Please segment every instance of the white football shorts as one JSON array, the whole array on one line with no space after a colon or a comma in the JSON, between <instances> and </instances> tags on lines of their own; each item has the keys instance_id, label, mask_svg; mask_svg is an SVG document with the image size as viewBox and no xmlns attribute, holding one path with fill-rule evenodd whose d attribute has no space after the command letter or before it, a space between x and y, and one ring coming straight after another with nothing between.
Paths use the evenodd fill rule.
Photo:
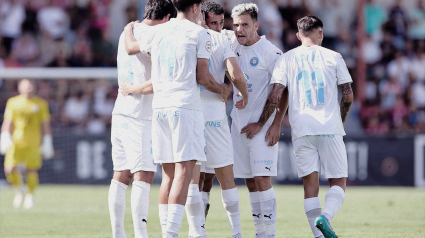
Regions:
<instances>
[{"instance_id":1,"label":"white football shorts","mask_svg":"<svg viewBox=\"0 0 425 238\"><path fill-rule=\"evenodd\" d=\"M298 176L301 178L306 176L314 172L319 172L326 178L339 178L348 177L347 154L342 135L314 135L310 136L306 136L296 139L293 143L294 152L297 163Z\"/></svg>"},{"instance_id":2,"label":"white football shorts","mask_svg":"<svg viewBox=\"0 0 425 238\"><path fill-rule=\"evenodd\" d=\"M214 168L220 168L225 167L234 163L232 140L230 133L230 130L227 119L216 121L205 121L206 139L206 154L207 162L202 164L201 168L201 172L207 172L205 173L215 174Z\"/></svg>"},{"instance_id":3,"label":"white football shorts","mask_svg":"<svg viewBox=\"0 0 425 238\"><path fill-rule=\"evenodd\" d=\"M157 172L157 166L154 162L152 154L152 144L151 135L152 121L138 119L122 115L113 115L112 118L111 133L112 153L113 167L114 171L119 171L128 170L132 173L140 171L146 171Z\"/></svg>"},{"instance_id":4,"label":"white football shorts","mask_svg":"<svg viewBox=\"0 0 425 238\"><path fill-rule=\"evenodd\" d=\"M206 148L205 141L205 133L203 112L181 108L171 107L173 108L155 109L153 113L152 134L152 139L153 155L155 163L175 163L193 160L200 161L206 161L205 152Z\"/></svg>"},{"instance_id":5,"label":"white football shorts","mask_svg":"<svg viewBox=\"0 0 425 238\"><path fill-rule=\"evenodd\" d=\"M239 133L242 128L237 128L234 123L232 123L231 134L234 151L234 176L237 178L251 178L259 176L277 176L278 147L278 143L271 147L268 146L268 141L265 141L265 136L270 126L266 125L251 139L247 139L246 134Z\"/></svg>"}]
</instances>

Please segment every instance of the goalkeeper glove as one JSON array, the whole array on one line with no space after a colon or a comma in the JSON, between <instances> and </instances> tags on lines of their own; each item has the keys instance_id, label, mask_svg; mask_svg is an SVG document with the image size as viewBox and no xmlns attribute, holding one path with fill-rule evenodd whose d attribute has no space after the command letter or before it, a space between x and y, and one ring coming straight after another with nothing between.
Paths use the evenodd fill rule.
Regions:
<instances>
[{"instance_id":1,"label":"goalkeeper glove","mask_svg":"<svg viewBox=\"0 0 425 238\"><path fill-rule=\"evenodd\" d=\"M12 144L12 137L10 133L5 131L1 133L0 140L0 154L5 155L8 149Z\"/></svg>"},{"instance_id":2,"label":"goalkeeper glove","mask_svg":"<svg viewBox=\"0 0 425 238\"><path fill-rule=\"evenodd\" d=\"M54 154L54 150L53 146L52 135L48 134L45 134L43 137L43 141L41 146L40 151L43 156L43 158L47 160L53 158Z\"/></svg>"}]
</instances>

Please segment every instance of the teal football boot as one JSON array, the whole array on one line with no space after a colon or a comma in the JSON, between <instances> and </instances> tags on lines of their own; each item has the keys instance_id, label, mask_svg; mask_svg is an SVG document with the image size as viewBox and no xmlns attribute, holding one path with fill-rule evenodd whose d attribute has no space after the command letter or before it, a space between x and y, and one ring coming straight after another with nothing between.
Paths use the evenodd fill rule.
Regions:
<instances>
[{"instance_id":1,"label":"teal football boot","mask_svg":"<svg viewBox=\"0 0 425 238\"><path fill-rule=\"evenodd\" d=\"M330 224L324 215L320 215L320 216L316 218L315 223L316 227L321 231L325 238L338 238L332 228Z\"/></svg>"}]
</instances>

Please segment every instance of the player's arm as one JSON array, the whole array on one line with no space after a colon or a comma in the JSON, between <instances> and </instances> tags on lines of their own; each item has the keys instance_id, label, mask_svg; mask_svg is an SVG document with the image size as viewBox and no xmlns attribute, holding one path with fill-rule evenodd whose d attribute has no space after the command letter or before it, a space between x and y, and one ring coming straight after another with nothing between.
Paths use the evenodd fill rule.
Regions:
<instances>
[{"instance_id":1,"label":"player's arm","mask_svg":"<svg viewBox=\"0 0 425 238\"><path fill-rule=\"evenodd\" d=\"M1 129L0 148L0 154L4 155L5 153L6 155L7 150L12 144L12 139L13 125L12 120L8 119L5 118L2 125Z\"/></svg>"},{"instance_id":2,"label":"player's arm","mask_svg":"<svg viewBox=\"0 0 425 238\"><path fill-rule=\"evenodd\" d=\"M266 134L265 141L269 140L269 142L268 146L273 146L279 141L280 137L280 129L282 121L285 115L288 108L289 101L288 100L288 90L286 87L284 90L281 98L278 105L276 115L274 120L272 124L268 130Z\"/></svg>"},{"instance_id":3,"label":"player's arm","mask_svg":"<svg viewBox=\"0 0 425 238\"><path fill-rule=\"evenodd\" d=\"M44 159L49 159L53 158L54 154L53 142L51 126L50 117L50 115L47 103L44 103L42 107L42 125L41 123L43 138L42 144L40 148L40 152L42 153Z\"/></svg>"},{"instance_id":4,"label":"player's arm","mask_svg":"<svg viewBox=\"0 0 425 238\"><path fill-rule=\"evenodd\" d=\"M197 61L197 67L196 78L197 82L201 85L207 90L212 92L218 94L223 101L226 101L228 96L229 96L230 92L226 84L224 83L220 85L215 81L214 77L210 74L209 69L209 63L208 59L202 58L198 58Z\"/></svg>"},{"instance_id":5,"label":"player's arm","mask_svg":"<svg viewBox=\"0 0 425 238\"><path fill-rule=\"evenodd\" d=\"M344 84L338 85L342 93L342 96L340 106L341 118L343 123L345 123L347 116L352 104L354 97L351 85L351 83L346 83Z\"/></svg>"},{"instance_id":6,"label":"player's arm","mask_svg":"<svg viewBox=\"0 0 425 238\"><path fill-rule=\"evenodd\" d=\"M133 32L133 27L136 22L131 22L127 24L124 29L125 39L125 46L126 50L129 55L133 55L139 53L140 53L140 47L138 42L134 39Z\"/></svg>"},{"instance_id":7,"label":"player's arm","mask_svg":"<svg viewBox=\"0 0 425 238\"><path fill-rule=\"evenodd\" d=\"M140 84L134 85L131 84L126 81L121 85L120 84L120 89L123 95L138 94L145 94L143 95L149 94L153 94L153 90L152 81L151 79L149 80L144 82Z\"/></svg>"},{"instance_id":8,"label":"player's arm","mask_svg":"<svg viewBox=\"0 0 425 238\"><path fill-rule=\"evenodd\" d=\"M248 93L247 86L244 74L238 65L237 61L235 57L231 57L225 60L225 65L227 69L226 73L229 79L235 86L239 91L242 97L241 101L236 102L235 107L239 109L243 109L248 103Z\"/></svg>"}]
</instances>

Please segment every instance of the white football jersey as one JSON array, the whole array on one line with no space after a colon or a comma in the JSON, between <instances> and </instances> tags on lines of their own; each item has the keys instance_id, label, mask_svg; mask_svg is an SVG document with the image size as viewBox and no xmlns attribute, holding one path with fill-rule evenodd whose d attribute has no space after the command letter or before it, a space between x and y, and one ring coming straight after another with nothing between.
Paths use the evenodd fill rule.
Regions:
<instances>
[{"instance_id":1,"label":"white football jersey","mask_svg":"<svg viewBox=\"0 0 425 238\"><path fill-rule=\"evenodd\" d=\"M171 19L169 22L152 27L135 35L139 42L141 52L151 54L152 66L152 80L154 93L153 104L153 109L157 109L173 107L182 108L201 111L200 87L196 80L197 58L209 59L211 54L211 37L207 30L189 20Z\"/></svg>"},{"instance_id":2,"label":"white football jersey","mask_svg":"<svg viewBox=\"0 0 425 238\"><path fill-rule=\"evenodd\" d=\"M258 121L262 113L267 99L274 83L282 83L278 80L271 80L276 61L282 55L282 51L275 46L263 36L260 40L251 46L235 45L235 53L239 66L244 73L247 81L247 85L249 96L249 101L245 108L241 110L234 108L231 113L232 119L239 131L240 130L250 123L254 123ZM235 102L241 99L237 95L238 89L234 87L233 101ZM266 124L269 125L273 122L275 115L275 111L270 117Z\"/></svg>"},{"instance_id":3,"label":"white football jersey","mask_svg":"<svg viewBox=\"0 0 425 238\"><path fill-rule=\"evenodd\" d=\"M118 80L119 87L125 80L134 85L140 84L150 79L151 77L151 62L149 57L141 53L135 56L128 55L125 49L125 35L123 32L119 39L117 58ZM120 88L118 94L112 114L114 115L118 114L146 120L151 120L152 116L152 102L153 94L146 95L136 94L126 96L122 95ZM150 27L142 23L137 26L142 29Z\"/></svg>"},{"instance_id":4,"label":"white football jersey","mask_svg":"<svg viewBox=\"0 0 425 238\"><path fill-rule=\"evenodd\" d=\"M212 53L209 62L209 70L211 74L219 85L224 83L225 70L226 70L224 62L227 59L235 56L233 52L233 45L230 39L227 35L213 31L214 30L209 30L212 40L211 49ZM207 90L201 86L201 95L203 111L205 121L213 121L222 120L227 118L226 111L226 105L216 93L211 92Z\"/></svg>"},{"instance_id":5,"label":"white football jersey","mask_svg":"<svg viewBox=\"0 0 425 238\"><path fill-rule=\"evenodd\" d=\"M338 53L320 46L299 46L283 55L276 64L276 66L273 76L273 80L283 80L283 85L287 87L289 91L289 116L292 133L292 140L308 135L345 135L340 112L340 104L338 100L338 85L353 82L342 56Z\"/></svg>"}]
</instances>

